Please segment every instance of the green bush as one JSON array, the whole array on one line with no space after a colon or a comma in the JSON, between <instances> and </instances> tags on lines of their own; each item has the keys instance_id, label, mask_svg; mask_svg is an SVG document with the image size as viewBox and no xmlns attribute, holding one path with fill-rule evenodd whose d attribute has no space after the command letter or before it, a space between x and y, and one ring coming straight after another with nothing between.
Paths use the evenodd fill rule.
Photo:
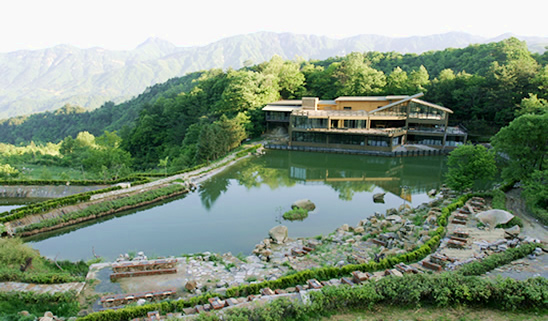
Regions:
<instances>
[{"instance_id":1,"label":"green bush","mask_svg":"<svg viewBox=\"0 0 548 321\"><path fill-rule=\"evenodd\" d=\"M67 318L76 316L80 309L78 300L74 300L75 294L71 292L66 293L46 294L41 294L29 292L9 292L11 293L0 292L0 320L23 320L18 312L25 310L29 312L30 316L26 320L34 320L38 317L43 316L46 311L52 312L55 316Z\"/></svg>"},{"instance_id":2,"label":"green bush","mask_svg":"<svg viewBox=\"0 0 548 321\"><path fill-rule=\"evenodd\" d=\"M468 276L473 275L481 275L498 267L499 266L507 264L518 259L520 259L533 252L538 245L539 244L525 244L518 247L508 249L504 252L493 254L489 256L483 260L470 263L463 266L457 272Z\"/></svg>"},{"instance_id":3,"label":"green bush","mask_svg":"<svg viewBox=\"0 0 548 321\"><path fill-rule=\"evenodd\" d=\"M297 207L296 207L288 211L283 214L283 218L286 220L294 221L295 220L303 220L308 217L308 211L305 209Z\"/></svg>"},{"instance_id":4,"label":"green bush","mask_svg":"<svg viewBox=\"0 0 548 321\"><path fill-rule=\"evenodd\" d=\"M505 193L501 190L497 189L492 192L493 196L491 206L492 204L492 208L496 209L507 210L506 207L506 197Z\"/></svg>"}]
</instances>

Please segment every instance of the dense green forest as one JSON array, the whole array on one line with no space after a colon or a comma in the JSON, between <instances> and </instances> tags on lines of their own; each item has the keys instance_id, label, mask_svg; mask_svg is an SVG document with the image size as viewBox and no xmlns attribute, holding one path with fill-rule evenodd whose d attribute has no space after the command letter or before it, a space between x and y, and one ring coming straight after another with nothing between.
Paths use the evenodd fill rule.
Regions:
<instances>
[{"instance_id":1,"label":"dense green forest","mask_svg":"<svg viewBox=\"0 0 548 321\"><path fill-rule=\"evenodd\" d=\"M455 113L449 121L466 126L471 133L491 135L518 115L546 106L548 95L548 51L542 55L530 53L524 42L511 38L497 43L473 45L463 49L451 49L415 54L384 53L376 52L361 53L355 52L343 57L336 57L320 61L285 61L276 55L270 61L236 70L210 70L191 74L151 87L138 97L118 105L108 102L98 109L89 112L77 107L65 106L57 111L10 119L0 123L0 141L13 144L49 142L58 143L85 131L94 137L102 135L107 131L122 138L118 146L131 154L131 166L135 169L155 168L160 160L168 161L173 170L213 160L239 144L243 138L259 136L264 130L264 117L260 109L267 103L278 100L314 96L329 100L344 95L380 95L425 93L425 100L452 108Z\"/></svg>"}]
</instances>

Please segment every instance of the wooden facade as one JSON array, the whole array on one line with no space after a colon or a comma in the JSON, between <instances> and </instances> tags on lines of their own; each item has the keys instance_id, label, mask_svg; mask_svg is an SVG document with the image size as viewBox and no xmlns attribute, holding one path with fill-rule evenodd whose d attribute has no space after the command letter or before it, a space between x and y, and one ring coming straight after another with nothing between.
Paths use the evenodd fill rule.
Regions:
<instances>
[{"instance_id":1,"label":"wooden facade","mask_svg":"<svg viewBox=\"0 0 548 321\"><path fill-rule=\"evenodd\" d=\"M364 150L384 152L391 152L403 144L412 144L425 145L439 149L446 148L453 148L466 142L467 134L462 128L448 126L449 114L453 113L450 109L418 99L424 94L420 93L412 96L340 97L334 100L320 100L315 97L304 97L300 100L284 100L267 105L262 109L266 113L267 129L282 125L288 129L290 146L301 146L353 150Z\"/></svg>"}]
</instances>

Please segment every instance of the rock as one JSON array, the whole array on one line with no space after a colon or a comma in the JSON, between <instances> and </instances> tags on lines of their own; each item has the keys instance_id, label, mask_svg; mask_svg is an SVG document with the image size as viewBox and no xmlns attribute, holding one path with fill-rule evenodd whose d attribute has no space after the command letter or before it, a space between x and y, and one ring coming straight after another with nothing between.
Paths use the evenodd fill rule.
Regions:
<instances>
[{"instance_id":1,"label":"rock","mask_svg":"<svg viewBox=\"0 0 548 321\"><path fill-rule=\"evenodd\" d=\"M262 255L268 257L272 255L272 251L268 250L264 250L262 253Z\"/></svg>"},{"instance_id":2,"label":"rock","mask_svg":"<svg viewBox=\"0 0 548 321\"><path fill-rule=\"evenodd\" d=\"M395 269L393 269L391 270L392 274L393 275L397 277L403 277L403 274L399 271Z\"/></svg>"},{"instance_id":3,"label":"rock","mask_svg":"<svg viewBox=\"0 0 548 321\"><path fill-rule=\"evenodd\" d=\"M312 211L316 208L315 204L311 201L307 199L296 200L291 206L293 210L295 208L300 208L304 209L308 211Z\"/></svg>"},{"instance_id":4,"label":"rock","mask_svg":"<svg viewBox=\"0 0 548 321\"><path fill-rule=\"evenodd\" d=\"M533 251L534 256L535 255L537 255L537 256L542 254L543 252L542 248L538 247Z\"/></svg>"},{"instance_id":5,"label":"rock","mask_svg":"<svg viewBox=\"0 0 548 321\"><path fill-rule=\"evenodd\" d=\"M396 215L391 215L386 217L386 220L392 222L394 224L398 224L402 222L402 218L400 216Z\"/></svg>"},{"instance_id":6,"label":"rock","mask_svg":"<svg viewBox=\"0 0 548 321\"><path fill-rule=\"evenodd\" d=\"M373 201L376 203L384 203L384 197L386 193L377 193L373 195Z\"/></svg>"},{"instance_id":7,"label":"rock","mask_svg":"<svg viewBox=\"0 0 548 321\"><path fill-rule=\"evenodd\" d=\"M359 227L354 228L354 232L357 233L362 233L366 230L361 226L357 226Z\"/></svg>"},{"instance_id":8,"label":"rock","mask_svg":"<svg viewBox=\"0 0 548 321\"><path fill-rule=\"evenodd\" d=\"M349 226L348 224L344 224L339 228L343 231L348 232L349 230Z\"/></svg>"},{"instance_id":9,"label":"rock","mask_svg":"<svg viewBox=\"0 0 548 321\"><path fill-rule=\"evenodd\" d=\"M371 217L369 221L372 223L370 224L376 224L378 221L377 217Z\"/></svg>"},{"instance_id":10,"label":"rock","mask_svg":"<svg viewBox=\"0 0 548 321\"><path fill-rule=\"evenodd\" d=\"M145 304L147 301L144 299L139 299L136 304L138 305L136 306L141 306Z\"/></svg>"},{"instance_id":11,"label":"rock","mask_svg":"<svg viewBox=\"0 0 548 321\"><path fill-rule=\"evenodd\" d=\"M254 247L258 250L263 250L265 247L265 245L263 244L258 244Z\"/></svg>"},{"instance_id":12,"label":"rock","mask_svg":"<svg viewBox=\"0 0 548 321\"><path fill-rule=\"evenodd\" d=\"M393 215L397 215L398 213L397 209L393 208L388 209L386 211L386 215L388 216Z\"/></svg>"},{"instance_id":13,"label":"rock","mask_svg":"<svg viewBox=\"0 0 548 321\"><path fill-rule=\"evenodd\" d=\"M53 318L44 316L45 317L42 317L38 320L41 321L54 321L54 320Z\"/></svg>"},{"instance_id":14,"label":"rock","mask_svg":"<svg viewBox=\"0 0 548 321\"><path fill-rule=\"evenodd\" d=\"M197 287L197 282L194 280L190 280L186 282L185 287L188 291L192 291L196 289Z\"/></svg>"},{"instance_id":15,"label":"rock","mask_svg":"<svg viewBox=\"0 0 548 321\"><path fill-rule=\"evenodd\" d=\"M270 247L271 241L270 239L264 239L263 242L264 244L267 248Z\"/></svg>"},{"instance_id":16,"label":"rock","mask_svg":"<svg viewBox=\"0 0 548 321\"><path fill-rule=\"evenodd\" d=\"M428 224L432 225L436 225L437 223L437 217L435 215L431 215L427 217L426 222Z\"/></svg>"},{"instance_id":17,"label":"rock","mask_svg":"<svg viewBox=\"0 0 548 321\"><path fill-rule=\"evenodd\" d=\"M517 225L515 225L512 227L504 230L508 233L512 235L519 235L520 233L520 227Z\"/></svg>"},{"instance_id":18,"label":"rock","mask_svg":"<svg viewBox=\"0 0 548 321\"><path fill-rule=\"evenodd\" d=\"M269 231L269 235L274 243L277 244L282 244L286 242L288 238L288 229L287 227L282 225L277 225L279 226L274 227Z\"/></svg>"},{"instance_id":19,"label":"rock","mask_svg":"<svg viewBox=\"0 0 548 321\"><path fill-rule=\"evenodd\" d=\"M482 222L483 224L488 226L492 229L496 227L497 225L501 224L505 224L511 220L515 216L507 211L496 209L491 210L485 211L476 214L476 218Z\"/></svg>"},{"instance_id":20,"label":"rock","mask_svg":"<svg viewBox=\"0 0 548 321\"><path fill-rule=\"evenodd\" d=\"M23 316L27 316L31 314L27 311L25 310L21 311L17 314Z\"/></svg>"},{"instance_id":21,"label":"rock","mask_svg":"<svg viewBox=\"0 0 548 321\"><path fill-rule=\"evenodd\" d=\"M431 190L427 192L427 195L430 197L434 197L437 193L436 189L431 189Z\"/></svg>"},{"instance_id":22,"label":"rock","mask_svg":"<svg viewBox=\"0 0 548 321\"><path fill-rule=\"evenodd\" d=\"M47 317L54 318L54 316L52 312L48 311L44 313L44 317Z\"/></svg>"}]
</instances>

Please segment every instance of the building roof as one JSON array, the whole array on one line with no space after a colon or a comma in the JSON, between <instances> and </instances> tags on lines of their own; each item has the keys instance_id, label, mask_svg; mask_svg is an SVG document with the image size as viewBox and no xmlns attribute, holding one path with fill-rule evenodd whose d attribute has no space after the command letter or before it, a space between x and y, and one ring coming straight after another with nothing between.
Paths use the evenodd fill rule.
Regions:
<instances>
[{"instance_id":1,"label":"building roof","mask_svg":"<svg viewBox=\"0 0 548 321\"><path fill-rule=\"evenodd\" d=\"M335 102L340 101L378 101L399 100L407 98L410 96L404 95L400 96L342 96L335 99Z\"/></svg>"},{"instance_id":2,"label":"building roof","mask_svg":"<svg viewBox=\"0 0 548 321\"><path fill-rule=\"evenodd\" d=\"M420 104L428 106L434 108L442 110L449 113L453 113L453 111L451 109L435 104L418 99L412 99L412 101Z\"/></svg>"},{"instance_id":3,"label":"building roof","mask_svg":"<svg viewBox=\"0 0 548 321\"><path fill-rule=\"evenodd\" d=\"M301 108L301 106L285 105L267 105L261 110L264 111L268 111L287 112L291 112L300 108Z\"/></svg>"},{"instance_id":4,"label":"building roof","mask_svg":"<svg viewBox=\"0 0 548 321\"><path fill-rule=\"evenodd\" d=\"M423 93L419 93L411 96L404 96L406 97L402 99L389 104L377 109L370 112L370 113L374 113L390 108L400 104L416 98L420 97L424 95Z\"/></svg>"}]
</instances>

